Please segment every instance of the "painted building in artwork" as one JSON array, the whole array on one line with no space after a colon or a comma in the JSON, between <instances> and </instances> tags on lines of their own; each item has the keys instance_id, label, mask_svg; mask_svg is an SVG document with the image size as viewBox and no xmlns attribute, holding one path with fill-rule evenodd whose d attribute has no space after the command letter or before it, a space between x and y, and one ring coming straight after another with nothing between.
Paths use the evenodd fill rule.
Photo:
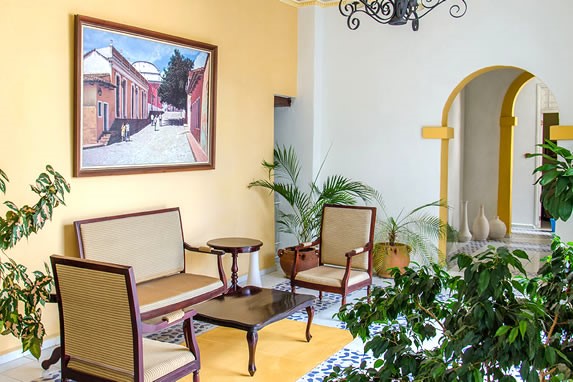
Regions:
<instances>
[{"instance_id":1,"label":"painted building in artwork","mask_svg":"<svg viewBox=\"0 0 573 382\"><path fill-rule=\"evenodd\" d=\"M207 55L200 55L195 61L197 68L190 71L188 76L187 87L187 124L189 127L191 135L190 140L191 147L197 161L202 161L207 159L208 144L209 100L209 89L210 75Z\"/></svg>"},{"instance_id":2,"label":"painted building in artwork","mask_svg":"<svg viewBox=\"0 0 573 382\"><path fill-rule=\"evenodd\" d=\"M83 80L83 136L83 146L95 144L101 139L103 133L109 131L115 115L115 86L111 81L110 75L106 74L85 74Z\"/></svg>"},{"instance_id":3,"label":"painted building in artwork","mask_svg":"<svg viewBox=\"0 0 573 382\"><path fill-rule=\"evenodd\" d=\"M84 83L83 114L83 145L94 145L99 143L104 133L113 128L117 128L113 123L117 118L129 120L147 119L149 114L148 98L149 88L149 82L139 71L134 68L116 48L111 46L92 50L84 55L83 61ZM111 97L108 91L93 89L95 77L113 87L106 90L114 89ZM99 112L100 106L102 111L101 116ZM92 96L85 96L89 92Z\"/></svg>"},{"instance_id":4,"label":"painted building in artwork","mask_svg":"<svg viewBox=\"0 0 573 382\"><path fill-rule=\"evenodd\" d=\"M134 68L142 74L148 82L149 84L147 100L149 112L158 112L162 111L162 106L161 99L158 93L158 90L162 82L161 74L158 68L152 63L145 61L137 61L132 64Z\"/></svg>"}]
</instances>

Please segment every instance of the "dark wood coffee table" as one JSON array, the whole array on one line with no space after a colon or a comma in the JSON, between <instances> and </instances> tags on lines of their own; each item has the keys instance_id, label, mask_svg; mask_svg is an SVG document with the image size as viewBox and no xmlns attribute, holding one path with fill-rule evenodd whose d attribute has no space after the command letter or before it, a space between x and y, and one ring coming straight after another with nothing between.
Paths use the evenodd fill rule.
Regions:
<instances>
[{"instance_id":1,"label":"dark wood coffee table","mask_svg":"<svg viewBox=\"0 0 573 382\"><path fill-rule=\"evenodd\" d=\"M249 355L248 371L252 377L256 372L255 360L255 353L258 340L258 331L271 323L278 321L301 309L305 308L308 315L306 330L306 340L311 341L310 328L314 313L313 304L315 297L311 295L300 294L264 288L255 288L249 293L224 295L193 306L197 312L196 319L217 325L246 331Z\"/></svg>"}]
</instances>

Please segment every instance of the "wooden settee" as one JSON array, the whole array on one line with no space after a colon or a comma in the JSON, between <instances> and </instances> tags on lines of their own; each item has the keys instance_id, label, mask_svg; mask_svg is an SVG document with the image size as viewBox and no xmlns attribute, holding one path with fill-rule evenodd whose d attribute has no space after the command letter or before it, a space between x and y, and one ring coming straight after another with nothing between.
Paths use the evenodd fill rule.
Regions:
<instances>
[{"instance_id":1,"label":"wooden settee","mask_svg":"<svg viewBox=\"0 0 573 382\"><path fill-rule=\"evenodd\" d=\"M193 247L184 241L181 219L179 208L164 209L83 220L74 222L81 258L131 266L134 270L141 320L148 320L162 316L223 294L227 289L227 281L222 264L222 256L224 252L204 247ZM199 274L192 269L186 269L185 250L209 253L215 256L214 261L217 265L218 277Z\"/></svg>"}]
</instances>

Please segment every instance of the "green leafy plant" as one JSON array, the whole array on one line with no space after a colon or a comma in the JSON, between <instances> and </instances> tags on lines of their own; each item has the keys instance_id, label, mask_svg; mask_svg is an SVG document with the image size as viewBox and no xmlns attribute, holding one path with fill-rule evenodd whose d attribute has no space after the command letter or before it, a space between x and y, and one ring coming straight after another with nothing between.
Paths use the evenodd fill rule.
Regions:
<instances>
[{"instance_id":1,"label":"green leafy plant","mask_svg":"<svg viewBox=\"0 0 573 382\"><path fill-rule=\"evenodd\" d=\"M394 285L383 288L376 287L370 296L360 299L353 305L345 305L337 315L345 323L352 334L365 340L365 353L370 351L375 361L345 368L335 367L333 372L325 381L506 381L515 381L518 374L524 381L558 381L571 379L571 354L573 322L571 261L573 250L555 237L552 247L553 254L541 270L539 277L528 279L520 260L528 260L525 251L491 247L476 256L461 254L454 257L464 277L452 276L435 264L415 270L407 268L404 274L394 270ZM514 269L521 274L517 277L513 276ZM375 322L380 329L373 330Z\"/></svg>"},{"instance_id":2,"label":"green leafy plant","mask_svg":"<svg viewBox=\"0 0 573 382\"><path fill-rule=\"evenodd\" d=\"M552 153L554 156L543 153L527 154L527 157L542 157L545 161L542 165L534 169L533 173L540 173L540 176L535 183L542 186L541 200L544 207L553 218L567 221L570 217L573 210L573 154L567 149L559 146L550 140L546 140L546 143L537 145L539 147Z\"/></svg>"},{"instance_id":3,"label":"green leafy plant","mask_svg":"<svg viewBox=\"0 0 573 382\"><path fill-rule=\"evenodd\" d=\"M42 229L48 220L52 219L53 209L64 203L64 194L70 191L70 186L61 175L48 165L45 172L41 173L37 178L35 184L31 186L31 190L39 196L39 200L32 206L26 205L19 207L10 201L4 201L4 205L8 208L5 217L0 217L0 250L5 260L0 262L0 277L2 281L2 290L0 294L0 328L3 335L11 334L21 340L23 352L29 350L34 357L39 358L45 332L41 319L41 307L48 300L51 289L52 279L48 266L45 265L45 274L40 271L33 271L30 276L25 265L19 264L7 255L5 251L15 246L22 238L26 238ZM7 175L0 169L0 190L4 195L6 191Z\"/></svg>"},{"instance_id":4,"label":"green leafy plant","mask_svg":"<svg viewBox=\"0 0 573 382\"><path fill-rule=\"evenodd\" d=\"M573 381L573 375L570 370L573 363L573 250L572 243L565 244L560 241L559 237L555 236L551 246L552 254L546 258L543 265L539 271L539 277L535 280L539 285L539 296L546 310L548 317L545 327L544 338L544 343L549 346L558 349L560 355L564 355L569 362L565 363L553 362L551 367L544 371L542 377L560 373L566 374L568 379ZM556 359L556 354L546 354L551 360Z\"/></svg>"},{"instance_id":5,"label":"green leafy plant","mask_svg":"<svg viewBox=\"0 0 573 382\"><path fill-rule=\"evenodd\" d=\"M262 165L268 172L268 179L257 180L249 183L248 188L259 187L278 194L287 202L289 208L281 208L276 216L278 231L294 235L298 243L311 242L318 236L322 211L324 204L338 204L355 205L358 199L367 202L377 197L377 192L362 182L352 180L340 175L333 175L326 178L322 185L318 184L319 171L316 177L308 186L308 191L305 191L299 181L301 167L294 148L282 146L274 148L274 164L263 160Z\"/></svg>"},{"instance_id":6,"label":"green leafy plant","mask_svg":"<svg viewBox=\"0 0 573 382\"><path fill-rule=\"evenodd\" d=\"M402 210L398 215L393 216L388 213L387 209L382 201L380 201L382 214L377 220L376 236L376 242L381 243L387 243L387 245L392 247L401 244L408 246L413 254L417 254L427 263L434 261L434 256L439 254L439 250L435 244L435 242L446 235L447 231L447 224L441 220L438 216L425 212L426 209L433 207L448 207L443 201L436 201L422 205L406 213ZM378 272L384 268L383 262L386 254L380 251L375 251L374 259L374 267Z\"/></svg>"}]
</instances>

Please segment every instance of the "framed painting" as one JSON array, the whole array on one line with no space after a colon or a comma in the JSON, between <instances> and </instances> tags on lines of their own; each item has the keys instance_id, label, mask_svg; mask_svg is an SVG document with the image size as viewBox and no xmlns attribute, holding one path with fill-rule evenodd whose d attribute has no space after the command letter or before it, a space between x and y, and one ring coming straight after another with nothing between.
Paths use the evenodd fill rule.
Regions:
<instances>
[{"instance_id":1,"label":"framed painting","mask_svg":"<svg viewBox=\"0 0 573 382\"><path fill-rule=\"evenodd\" d=\"M213 169L215 164L215 114L217 59L217 46L80 15L75 16L76 35L75 48L75 176L91 176Z\"/></svg>"}]
</instances>

